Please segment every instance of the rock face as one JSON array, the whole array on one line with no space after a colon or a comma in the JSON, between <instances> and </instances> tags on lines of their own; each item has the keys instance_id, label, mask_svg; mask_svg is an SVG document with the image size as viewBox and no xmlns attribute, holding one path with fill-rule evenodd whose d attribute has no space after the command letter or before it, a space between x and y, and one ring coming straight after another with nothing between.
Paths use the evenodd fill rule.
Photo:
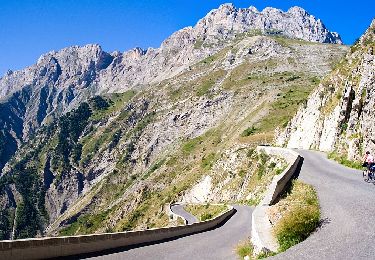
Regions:
<instances>
[{"instance_id":1,"label":"rock face","mask_svg":"<svg viewBox=\"0 0 375 260\"><path fill-rule=\"evenodd\" d=\"M105 53L99 45L76 46L43 55L36 64L21 71L7 73L0 81L0 194L0 231L0 238L20 238L44 235L71 234L126 230L159 226L169 221L163 212L164 204L183 197L195 196L190 190L203 179L208 180L196 190L202 194L200 199L231 200L253 198L248 187L254 188L251 171L247 169L250 162L247 151L258 139L243 143L241 133L255 123L261 125L264 118L273 111L272 104L291 105L284 101L294 88L309 91L317 78L331 71L332 61L340 59L347 48L338 44L311 44L317 42L340 43L339 37L327 31L320 22L299 8L292 8L287 13L269 7L260 13L255 8L237 9L230 5L224 5L212 11L195 26L180 30L164 41L160 48L144 50L138 48L125 52ZM204 194L205 187L212 187L212 191Z\"/></svg>"},{"instance_id":2,"label":"rock face","mask_svg":"<svg viewBox=\"0 0 375 260\"><path fill-rule=\"evenodd\" d=\"M313 92L305 105L299 110L297 114L290 123L285 132L279 136L278 141L279 145L285 145L289 147L308 149L316 149L329 152L335 151L351 159L360 159L366 150L375 151L375 138L374 134L375 128L373 112L375 101L374 95L375 87L375 58L374 54L375 40L375 19L368 30L352 48L345 58L331 74L324 79L317 89Z\"/></svg>"},{"instance_id":3,"label":"rock face","mask_svg":"<svg viewBox=\"0 0 375 260\"><path fill-rule=\"evenodd\" d=\"M341 38L337 33L328 31L321 21L308 13L303 9L299 7L292 7L286 13L278 9L269 7L260 12L254 7L242 9L237 9L231 4L224 4L218 9L211 11L206 17L199 21L195 28L196 34L206 41L211 42L224 39L232 38L235 34L258 30L263 33L284 35L292 38L301 39L314 42L342 44Z\"/></svg>"}]
</instances>

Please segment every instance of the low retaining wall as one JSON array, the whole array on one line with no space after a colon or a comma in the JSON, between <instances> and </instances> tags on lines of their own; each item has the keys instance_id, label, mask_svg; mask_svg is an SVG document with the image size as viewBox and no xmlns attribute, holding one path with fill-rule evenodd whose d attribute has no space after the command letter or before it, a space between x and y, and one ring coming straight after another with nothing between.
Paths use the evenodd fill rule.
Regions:
<instances>
[{"instance_id":1,"label":"low retaining wall","mask_svg":"<svg viewBox=\"0 0 375 260\"><path fill-rule=\"evenodd\" d=\"M42 238L7 241L0 241L0 259L10 259L14 260L23 259L42 259L91 253L111 249L129 246L134 246L146 243L151 243L204 231L217 227L235 213L235 210L232 208L214 219L185 226L180 226L167 228L153 229L142 231L122 232L116 233L98 234L78 236L47 238Z\"/></svg>"},{"instance_id":2,"label":"low retaining wall","mask_svg":"<svg viewBox=\"0 0 375 260\"><path fill-rule=\"evenodd\" d=\"M298 153L288 149L273 147L260 146L256 148L258 152L263 152L269 155L274 155L282 157L287 161L288 167L281 174L274 177L263 199L260 203L254 210L252 216L252 235L251 240L254 245L256 255L262 251L269 251L276 252L278 249L278 244L272 233L272 226L270 221L266 212L270 205L273 205L281 194L286 190L288 184L294 175L295 175L302 158Z\"/></svg>"}]
</instances>

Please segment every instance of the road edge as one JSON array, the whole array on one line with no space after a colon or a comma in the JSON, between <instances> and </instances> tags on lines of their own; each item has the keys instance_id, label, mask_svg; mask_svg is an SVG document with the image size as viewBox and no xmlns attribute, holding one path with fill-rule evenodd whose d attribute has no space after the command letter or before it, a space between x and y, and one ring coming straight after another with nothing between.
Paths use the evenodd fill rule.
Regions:
<instances>
[{"instance_id":1,"label":"road edge","mask_svg":"<svg viewBox=\"0 0 375 260\"><path fill-rule=\"evenodd\" d=\"M262 252L277 252L279 247L279 246L272 232L272 226L267 213L267 209L276 202L279 197L285 190L288 186L292 178L297 175L303 159L298 153L290 149L264 146L258 146L257 151L258 153L262 152L271 155L276 155L284 158L288 164L287 168L279 175L276 175L273 179L267 190L263 200L255 208L252 215L252 230L251 241L254 246L254 253L259 254Z\"/></svg>"}]
</instances>

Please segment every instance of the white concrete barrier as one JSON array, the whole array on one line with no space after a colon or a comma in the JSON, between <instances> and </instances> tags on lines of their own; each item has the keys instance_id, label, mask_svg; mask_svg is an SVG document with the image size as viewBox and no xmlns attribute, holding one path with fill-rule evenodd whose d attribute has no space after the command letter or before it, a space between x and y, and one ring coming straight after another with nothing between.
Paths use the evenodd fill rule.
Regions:
<instances>
[{"instance_id":1,"label":"white concrete barrier","mask_svg":"<svg viewBox=\"0 0 375 260\"><path fill-rule=\"evenodd\" d=\"M167 228L153 229L142 231L137 231L88 235L60 237L44 238L26 239L10 241L0 241L0 259L10 259L14 260L23 259L42 259L76 255L96 252L129 246L134 246L161 241L212 229L220 225L235 213L235 210L232 208L216 218L206 221L184 226L180 226Z\"/></svg>"},{"instance_id":2,"label":"white concrete barrier","mask_svg":"<svg viewBox=\"0 0 375 260\"><path fill-rule=\"evenodd\" d=\"M284 158L288 164L287 168L279 175L276 175L273 179L267 190L264 198L254 210L252 216L252 235L251 240L254 246L256 255L263 251L277 252L279 247L277 242L272 233L272 226L267 214L267 209L276 202L279 197L286 189L291 179L295 175L302 158L298 153L292 150L283 148L263 146L260 146L256 148L258 153L264 152L268 155L275 155Z\"/></svg>"}]
</instances>

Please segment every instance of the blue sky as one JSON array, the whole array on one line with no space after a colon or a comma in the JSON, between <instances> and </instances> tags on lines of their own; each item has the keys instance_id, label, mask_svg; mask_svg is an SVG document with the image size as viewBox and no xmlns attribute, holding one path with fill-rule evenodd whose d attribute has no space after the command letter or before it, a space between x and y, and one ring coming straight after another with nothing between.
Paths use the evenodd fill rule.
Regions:
<instances>
[{"instance_id":1,"label":"blue sky","mask_svg":"<svg viewBox=\"0 0 375 260\"><path fill-rule=\"evenodd\" d=\"M138 46L145 48L150 47L158 47L163 40L175 31L186 26L193 25L208 12L223 3L230 2L234 3L236 7L248 7L252 4L261 10L265 7L270 6L286 10L293 6L299 5L323 21L330 30L339 32L346 44L350 44L363 33L375 16L375 0L344 1L332 0L301 0L297 1L281 0L255 0L251 1L237 0L230 1L208 0L191 0L187 1L179 0L140 0L136 1L122 0L33 0L0 0L0 77L9 69L16 70L34 64L40 55L51 50L56 50L73 45L82 45L90 43L98 43L107 51L119 50L123 51Z\"/></svg>"}]
</instances>

